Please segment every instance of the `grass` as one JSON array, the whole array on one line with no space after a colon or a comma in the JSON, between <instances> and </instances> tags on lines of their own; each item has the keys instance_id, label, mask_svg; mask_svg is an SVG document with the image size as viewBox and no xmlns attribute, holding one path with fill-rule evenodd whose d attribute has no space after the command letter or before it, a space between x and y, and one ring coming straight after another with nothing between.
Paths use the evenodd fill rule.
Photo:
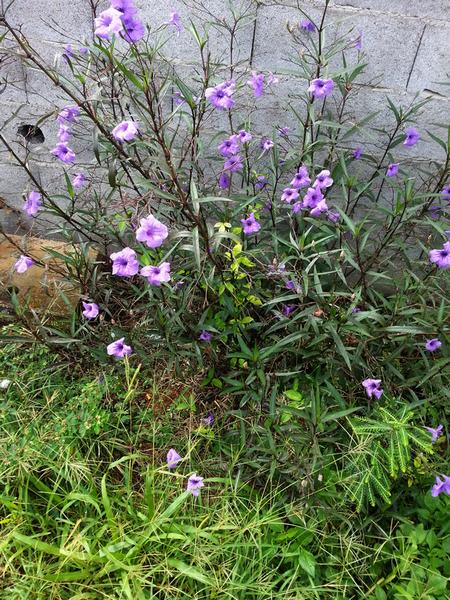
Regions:
<instances>
[{"instance_id":1,"label":"grass","mask_svg":"<svg viewBox=\"0 0 450 600\"><path fill-rule=\"evenodd\" d=\"M185 382L157 383L127 364L110 373L73 373L66 363L55 364L52 353L39 345L22 352L12 345L5 345L0 353L0 378L12 379L9 388L0 391L0 475L2 483L0 498L0 596L2 600L123 599L272 599L338 600L350 598L374 600L420 598L431 600L448 598L446 578L449 574L450 530L444 504L418 504L416 512L406 515L404 506L398 507L401 516L389 508L361 516L337 494L332 481L313 491L298 492L298 483L276 485L271 477L259 475L257 481L248 479L245 468L245 448L226 444L219 427L203 427L200 414L206 409L188 392ZM185 491L187 477L195 471L205 477L205 486L197 499ZM174 472L166 469L165 454L174 445L184 459Z\"/></svg>"}]
</instances>

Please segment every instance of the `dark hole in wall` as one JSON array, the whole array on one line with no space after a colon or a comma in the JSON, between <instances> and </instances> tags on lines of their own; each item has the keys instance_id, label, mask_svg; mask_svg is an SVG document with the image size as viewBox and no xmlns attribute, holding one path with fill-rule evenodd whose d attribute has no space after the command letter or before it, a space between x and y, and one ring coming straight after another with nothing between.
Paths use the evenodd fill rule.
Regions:
<instances>
[{"instance_id":1,"label":"dark hole in wall","mask_svg":"<svg viewBox=\"0 0 450 600\"><path fill-rule=\"evenodd\" d=\"M40 144L45 141L45 137L41 129L36 125L27 124L23 124L18 127L17 134L21 136L25 139L27 143L34 144Z\"/></svg>"}]
</instances>

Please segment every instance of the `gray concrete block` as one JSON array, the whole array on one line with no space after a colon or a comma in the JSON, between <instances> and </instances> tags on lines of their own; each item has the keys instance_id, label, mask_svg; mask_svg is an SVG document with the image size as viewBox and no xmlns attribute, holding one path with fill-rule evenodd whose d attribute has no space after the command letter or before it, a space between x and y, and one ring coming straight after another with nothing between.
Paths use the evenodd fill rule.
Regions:
<instances>
[{"instance_id":1,"label":"gray concrete block","mask_svg":"<svg viewBox=\"0 0 450 600\"><path fill-rule=\"evenodd\" d=\"M332 0L333 5L341 7L370 10L374 12L382 12L393 15L400 15L408 17L428 17L434 20L440 20L444 21L450 18L450 3L446 0L419 0L415 1L409 0L395 0L395 3L391 0Z\"/></svg>"},{"instance_id":2,"label":"gray concrete block","mask_svg":"<svg viewBox=\"0 0 450 600\"><path fill-rule=\"evenodd\" d=\"M443 28L428 24L425 29L422 39L411 74L408 87L408 91L414 92L426 89L450 97L450 28Z\"/></svg>"}]
</instances>

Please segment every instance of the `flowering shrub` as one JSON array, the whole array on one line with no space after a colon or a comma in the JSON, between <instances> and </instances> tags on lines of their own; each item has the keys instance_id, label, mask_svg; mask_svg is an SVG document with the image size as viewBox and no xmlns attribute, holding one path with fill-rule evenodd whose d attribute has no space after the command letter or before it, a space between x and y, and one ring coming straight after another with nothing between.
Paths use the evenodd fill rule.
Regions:
<instances>
[{"instance_id":1,"label":"flowering shrub","mask_svg":"<svg viewBox=\"0 0 450 600\"><path fill-rule=\"evenodd\" d=\"M132 0L111 0L111 6L96 16L94 40L75 49L67 45L60 71L49 65L4 18L5 40L14 44L23 61L44 74L65 100L54 112L54 161L65 177L65 190L44 188L29 169L27 161L3 135L0 139L31 178L23 209L31 218L54 217L54 232L82 245L80 255L64 257L70 274L82 287L82 305L58 340L102 361L126 358L147 363L165 357L179 368L208 367L206 382L239 399L237 404L267 407L275 388L282 398L296 376L318 377L332 387L334 401L346 406L403 398L408 403L429 397L432 417L444 396L445 373L449 366L448 275L450 244L444 222L449 208L450 131L444 140L420 129L420 111L425 101L397 107L387 98L391 119L378 135L383 147L373 146L369 115L357 122L348 118L347 107L366 64L361 35L355 40L353 31L330 46L324 44L328 1L319 24L299 13L299 23L290 27L293 43L302 51L294 72L258 72L250 65L223 63L211 47L207 30L172 13L166 22L151 26L142 22ZM284 81L294 82L298 93L291 98L289 123L269 123L264 102ZM164 53L167 40L174 35L190 37L196 45L199 60L193 66L177 65ZM442 148L442 162L430 161L429 169L418 174L405 152L428 136ZM233 43L244 16L233 12L226 28ZM33 257L20 256L15 267L18 274L33 266ZM79 139L88 147L87 156L78 156ZM39 324L40 339L52 330L47 324ZM97 261L88 261L88 247L97 250ZM193 494L203 485L193 480Z\"/></svg>"}]
</instances>

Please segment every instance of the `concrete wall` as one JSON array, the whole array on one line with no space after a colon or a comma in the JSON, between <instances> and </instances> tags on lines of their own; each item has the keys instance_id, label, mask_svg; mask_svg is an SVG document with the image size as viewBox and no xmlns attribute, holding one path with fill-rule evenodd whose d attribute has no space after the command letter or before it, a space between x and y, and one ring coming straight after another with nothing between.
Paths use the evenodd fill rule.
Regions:
<instances>
[{"instance_id":1,"label":"concrete wall","mask_svg":"<svg viewBox=\"0 0 450 600\"><path fill-rule=\"evenodd\" d=\"M450 0L331 0L328 20L331 24L329 36L354 26L355 31L363 30L364 50L371 62L350 108L355 119L373 111L380 111L375 123L385 126L387 116L385 96L407 105L417 95L432 98L421 116L421 129L443 134L438 124L450 124ZM9 21L19 26L31 41L51 62L60 60L66 33L75 46L92 36L92 7L96 5L98 12L110 4L105 0L15 0L8 12ZM268 0L232 0L233 7L245 6L249 14L249 21L239 36L239 60L247 61L252 55L254 68L281 72L290 66L285 61L292 47L286 23L297 23L302 17L295 8L296 0L281 0L276 7ZM25 71L17 61L1 59L0 66L1 78L7 77L8 85L0 88L0 123L7 122L1 130L8 139L17 141L16 128L22 123L35 123L38 117L64 103L59 94L40 74L32 70ZM28 229L33 221L2 207L2 198L8 205L18 208L23 204L21 194L27 187L27 176L14 165L8 152L0 147L0 222L10 230L19 231ZM49 152L56 142L56 128L52 119L41 126L46 138L44 144L32 147L31 163L33 171L45 185L51 186L61 175L60 166L55 164ZM177 9L186 21L193 11L178 0L135 0L142 19L152 24L165 22L171 10ZM293 88L283 76L277 94L266 101L264 121L283 123L286 100ZM419 161L437 157L442 151L425 140L407 152ZM173 38L172 47L177 61L189 59L192 48L185 33L179 38ZM227 0L202 0L204 6L216 16L228 15ZM324 4L324 0L298 0L301 8L316 18ZM217 32L214 37L215 52L225 51L227 44ZM0 0L3 10L11 0Z\"/></svg>"}]
</instances>

